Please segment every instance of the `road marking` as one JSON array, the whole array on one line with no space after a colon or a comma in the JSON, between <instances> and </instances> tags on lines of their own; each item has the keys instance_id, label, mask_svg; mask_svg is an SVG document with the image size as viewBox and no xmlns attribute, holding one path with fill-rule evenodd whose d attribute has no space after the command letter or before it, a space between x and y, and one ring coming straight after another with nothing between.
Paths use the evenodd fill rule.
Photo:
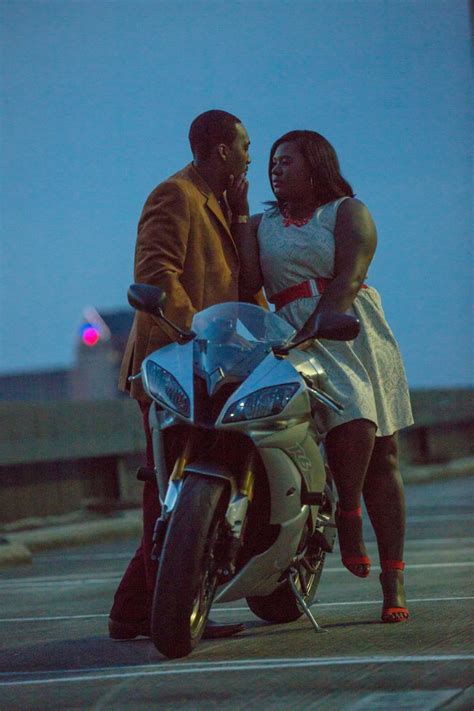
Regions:
<instances>
[{"instance_id":1,"label":"road marking","mask_svg":"<svg viewBox=\"0 0 474 711\"><path fill-rule=\"evenodd\" d=\"M367 601L353 601L331 602L315 602L310 606L318 608L325 607L377 605L381 605L381 600L371 600ZM430 602L448 602L473 600L474 596L460 596L458 597L419 598L407 599L409 605L417 603ZM246 611L250 608L244 607L212 607L212 614L226 612L241 612Z\"/></svg>"},{"instance_id":2,"label":"road marking","mask_svg":"<svg viewBox=\"0 0 474 711\"><path fill-rule=\"evenodd\" d=\"M122 577L120 573L112 573L104 574L100 577L85 578L78 575L50 576L51 577L33 578L35 577L24 578L0 579L0 591L6 591L10 588L14 589L21 588L61 586L65 586L102 584L106 582L114 582L118 580ZM408 563L407 570L438 568L473 567L474 561L457 561L455 562L419 563L414 564ZM337 567L328 566L324 568L324 574L338 574L347 572L345 568L341 565Z\"/></svg>"},{"instance_id":3,"label":"road marking","mask_svg":"<svg viewBox=\"0 0 474 711\"><path fill-rule=\"evenodd\" d=\"M390 711L393 709L409 709L413 711L434 711L462 692L462 688L456 689L432 690L423 690L419 689L406 691L384 692L376 692L365 695L360 700L350 707L352 711L365 711L369 709L372 711Z\"/></svg>"},{"instance_id":4,"label":"road marking","mask_svg":"<svg viewBox=\"0 0 474 711\"><path fill-rule=\"evenodd\" d=\"M88 578L78 575L53 576L38 578L24 578L0 579L0 591L6 591L10 588L14 590L21 588L27 589L44 587L45 588L56 587L54 588L102 584L110 582L117 582L122 577L122 573L114 572L115 573L104 574Z\"/></svg>"},{"instance_id":5,"label":"road marking","mask_svg":"<svg viewBox=\"0 0 474 711\"><path fill-rule=\"evenodd\" d=\"M35 559L45 562L60 561L63 563L73 561L109 560L111 561L119 559L123 559L127 560L132 557L136 547L136 544L128 551L117 553L96 553L91 555L67 552L60 555L53 553L50 554L46 553L36 555Z\"/></svg>"},{"instance_id":6,"label":"road marking","mask_svg":"<svg viewBox=\"0 0 474 711\"><path fill-rule=\"evenodd\" d=\"M101 585L109 583L116 583L123 575L115 573L105 574L101 577L86 578L73 576L54 576L50 578L28 578L0 579L0 593L17 593L18 590L45 589L54 588L57 592L63 588L80 587L92 585ZM408 564L407 569L411 571L421 569L464 568L474 566L474 561L459 561L457 562L447 562ZM325 567L323 571L325 575L347 573L346 569L342 565L339 567Z\"/></svg>"},{"instance_id":7,"label":"road marking","mask_svg":"<svg viewBox=\"0 0 474 711\"><path fill-rule=\"evenodd\" d=\"M0 618L0 623L19 622L36 622L57 621L72 620L77 619L100 618L108 617L108 613L98 613L96 614L66 615L58 616L33 617Z\"/></svg>"},{"instance_id":8,"label":"road marking","mask_svg":"<svg viewBox=\"0 0 474 711\"><path fill-rule=\"evenodd\" d=\"M67 553L58 554L54 552L46 552L35 554L35 560L39 562L48 562L59 561L64 563L66 557L68 561L81 561L104 560L130 559L135 551L136 544L132 543L129 551L117 553L97 553L93 554ZM455 543L457 548L461 545L469 545L474 539L474 535L461 538L446 537L444 538L439 537L408 539L406 542L407 546L411 543L416 546L424 545L428 546L434 544L438 546L451 543Z\"/></svg>"},{"instance_id":9,"label":"road marking","mask_svg":"<svg viewBox=\"0 0 474 711\"><path fill-rule=\"evenodd\" d=\"M24 589L43 588L47 589L52 587L57 590L75 586L98 585L115 582L121 579L122 575L117 573L105 574L101 577L86 578L74 576L53 576L49 578L28 578L0 579L0 593L15 592ZM455 562L419 563L407 565L407 570L453 568L474 567L474 561L459 561ZM347 573L346 569L342 565L338 567L325 567L323 571L325 575Z\"/></svg>"},{"instance_id":10,"label":"road marking","mask_svg":"<svg viewBox=\"0 0 474 711\"><path fill-rule=\"evenodd\" d=\"M57 621L63 621L67 620L101 618L108 617L108 613L97 613L93 614L64 615L39 617L38 616L24 617L0 618L0 623L36 622ZM378 605L382 602L379 600L371 600L367 601L360 601L322 602L316 602L311 605L319 608L324 607ZM450 602L474 600L474 596L460 596L456 597L418 598L408 599L409 604L428 602ZM211 613L242 612L250 612L249 607L228 607L222 606L218 607L214 606Z\"/></svg>"},{"instance_id":11,"label":"road marking","mask_svg":"<svg viewBox=\"0 0 474 711\"><path fill-rule=\"evenodd\" d=\"M407 524L412 523L424 522L426 521L433 522L456 521L471 520L474 516L474 514L470 513L462 514L456 513L451 514L426 514L407 516Z\"/></svg>"},{"instance_id":12,"label":"road marking","mask_svg":"<svg viewBox=\"0 0 474 711\"><path fill-rule=\"evenodd\" d=\"M208 674L212 672L270 671L278 669L365 665L372 664L404 664L423 663L438 664L474 660L474 654L454 654L450 655L384 656L347 657L270 659L255 659L214 662L188 662L174 663L164 661L160 666L112 667L113 672L105 670L100 674L96 668L88 668L76 670L54 670L39 673L43 678L22 679L6 681L0 681L0 687L26 686L94 681L128 677L165 676L197 674ZM46 674L63 674L68 676L44 678ZM31 675L31 672L17 672L15 676ZM8 673L1 673L0 678L12 675Z\"/></svg>"}]
</instances>

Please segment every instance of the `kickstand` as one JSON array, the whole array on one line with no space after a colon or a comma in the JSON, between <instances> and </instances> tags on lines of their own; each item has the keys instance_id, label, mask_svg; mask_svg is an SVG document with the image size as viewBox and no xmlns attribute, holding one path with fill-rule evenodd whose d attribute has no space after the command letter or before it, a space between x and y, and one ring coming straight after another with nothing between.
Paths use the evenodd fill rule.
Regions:
<instances>
[{"instance_id":1,"label":"kickstand","mask_svg":"<svg viewBox=\"0 0 474 711\"><path fill-rule=\"evenodd\" d=\"M310 621L313 626L316 633L325 632L328 631L319 626L310 609L296 585L295 576L299 573L295 568L291 568L289 572L288 578L291 589L297 600L302 609Z\"/></svg>"}]
</instances>

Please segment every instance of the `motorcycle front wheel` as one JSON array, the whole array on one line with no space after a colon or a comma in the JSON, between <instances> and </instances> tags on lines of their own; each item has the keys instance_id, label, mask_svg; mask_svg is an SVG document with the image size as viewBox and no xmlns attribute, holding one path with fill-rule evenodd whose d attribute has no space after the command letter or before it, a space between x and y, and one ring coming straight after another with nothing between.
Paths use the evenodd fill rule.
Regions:
<instances>
[{"instance_id":1,"label":"motorcycle front wheel","mask_svg":"<svg viewBox=\"0 0 474 711\"><path fill-rule=\"evenodd\" d=\"M216 586L219 563L217 552L225 514L225 482L216 478L197 477L190 475L185 480L169 524L160 558L152 606L151 625L151 637L156 649L169 658L178 658L186 656L195 648L202 636L212 604Z\"/></svg>"}]
</instances>

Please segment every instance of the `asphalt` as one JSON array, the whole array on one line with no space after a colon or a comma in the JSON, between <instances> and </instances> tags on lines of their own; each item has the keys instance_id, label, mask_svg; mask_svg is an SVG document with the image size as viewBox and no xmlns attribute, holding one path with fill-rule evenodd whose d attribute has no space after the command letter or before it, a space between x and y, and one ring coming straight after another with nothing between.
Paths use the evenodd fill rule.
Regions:
<instances>
[{"instance_id":1,"label":"asphalt","mask_svg":"<svg viewBox=\"0 0 474 711\"><path fill-rule=\"evenodd\" d=\"M88 511L74 512L63 517L25 522L17 522L19 528L15 531L0 529L0 568L31 563L35 553L45 550L85 545L105 541L135 538L140 538L142 530L141 508L98 515ZM421 484L442 479L451 479L474 475L474 456L443 463L413 466L402 466L402 474L405 484Z\"/></svg>"}]
</instances>

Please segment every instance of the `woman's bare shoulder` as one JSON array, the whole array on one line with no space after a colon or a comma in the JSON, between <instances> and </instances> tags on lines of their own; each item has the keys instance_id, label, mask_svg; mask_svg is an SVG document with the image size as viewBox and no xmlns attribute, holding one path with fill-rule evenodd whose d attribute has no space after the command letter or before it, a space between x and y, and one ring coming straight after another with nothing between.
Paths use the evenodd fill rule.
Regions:
<instances>
[{"instance_id":1,"label":"woman's bare shoulder","mask_svg":"<svg viewBox=\"0 0 474 711\"><path fill-rule=\"evenodd\" d=\"M347 198L341 202L338 209L334 234L337 240L340 236L345 239L351 234L375 249L377 238L377 231L372 217L366 205L356 198Z\"/></svg>"},{"instance_id":2,"label":"woman's bare shoulder","mask_svg":"<svg viewBox=\"0 0 474 711\"><path fill-rule=\"evenodd\" d=\"M355 217L359 219L370 218L370 212L366 205L360 199L349 197L341 201L337 211L338 217L347 218Z\"/></svg>"}]
</instances>

